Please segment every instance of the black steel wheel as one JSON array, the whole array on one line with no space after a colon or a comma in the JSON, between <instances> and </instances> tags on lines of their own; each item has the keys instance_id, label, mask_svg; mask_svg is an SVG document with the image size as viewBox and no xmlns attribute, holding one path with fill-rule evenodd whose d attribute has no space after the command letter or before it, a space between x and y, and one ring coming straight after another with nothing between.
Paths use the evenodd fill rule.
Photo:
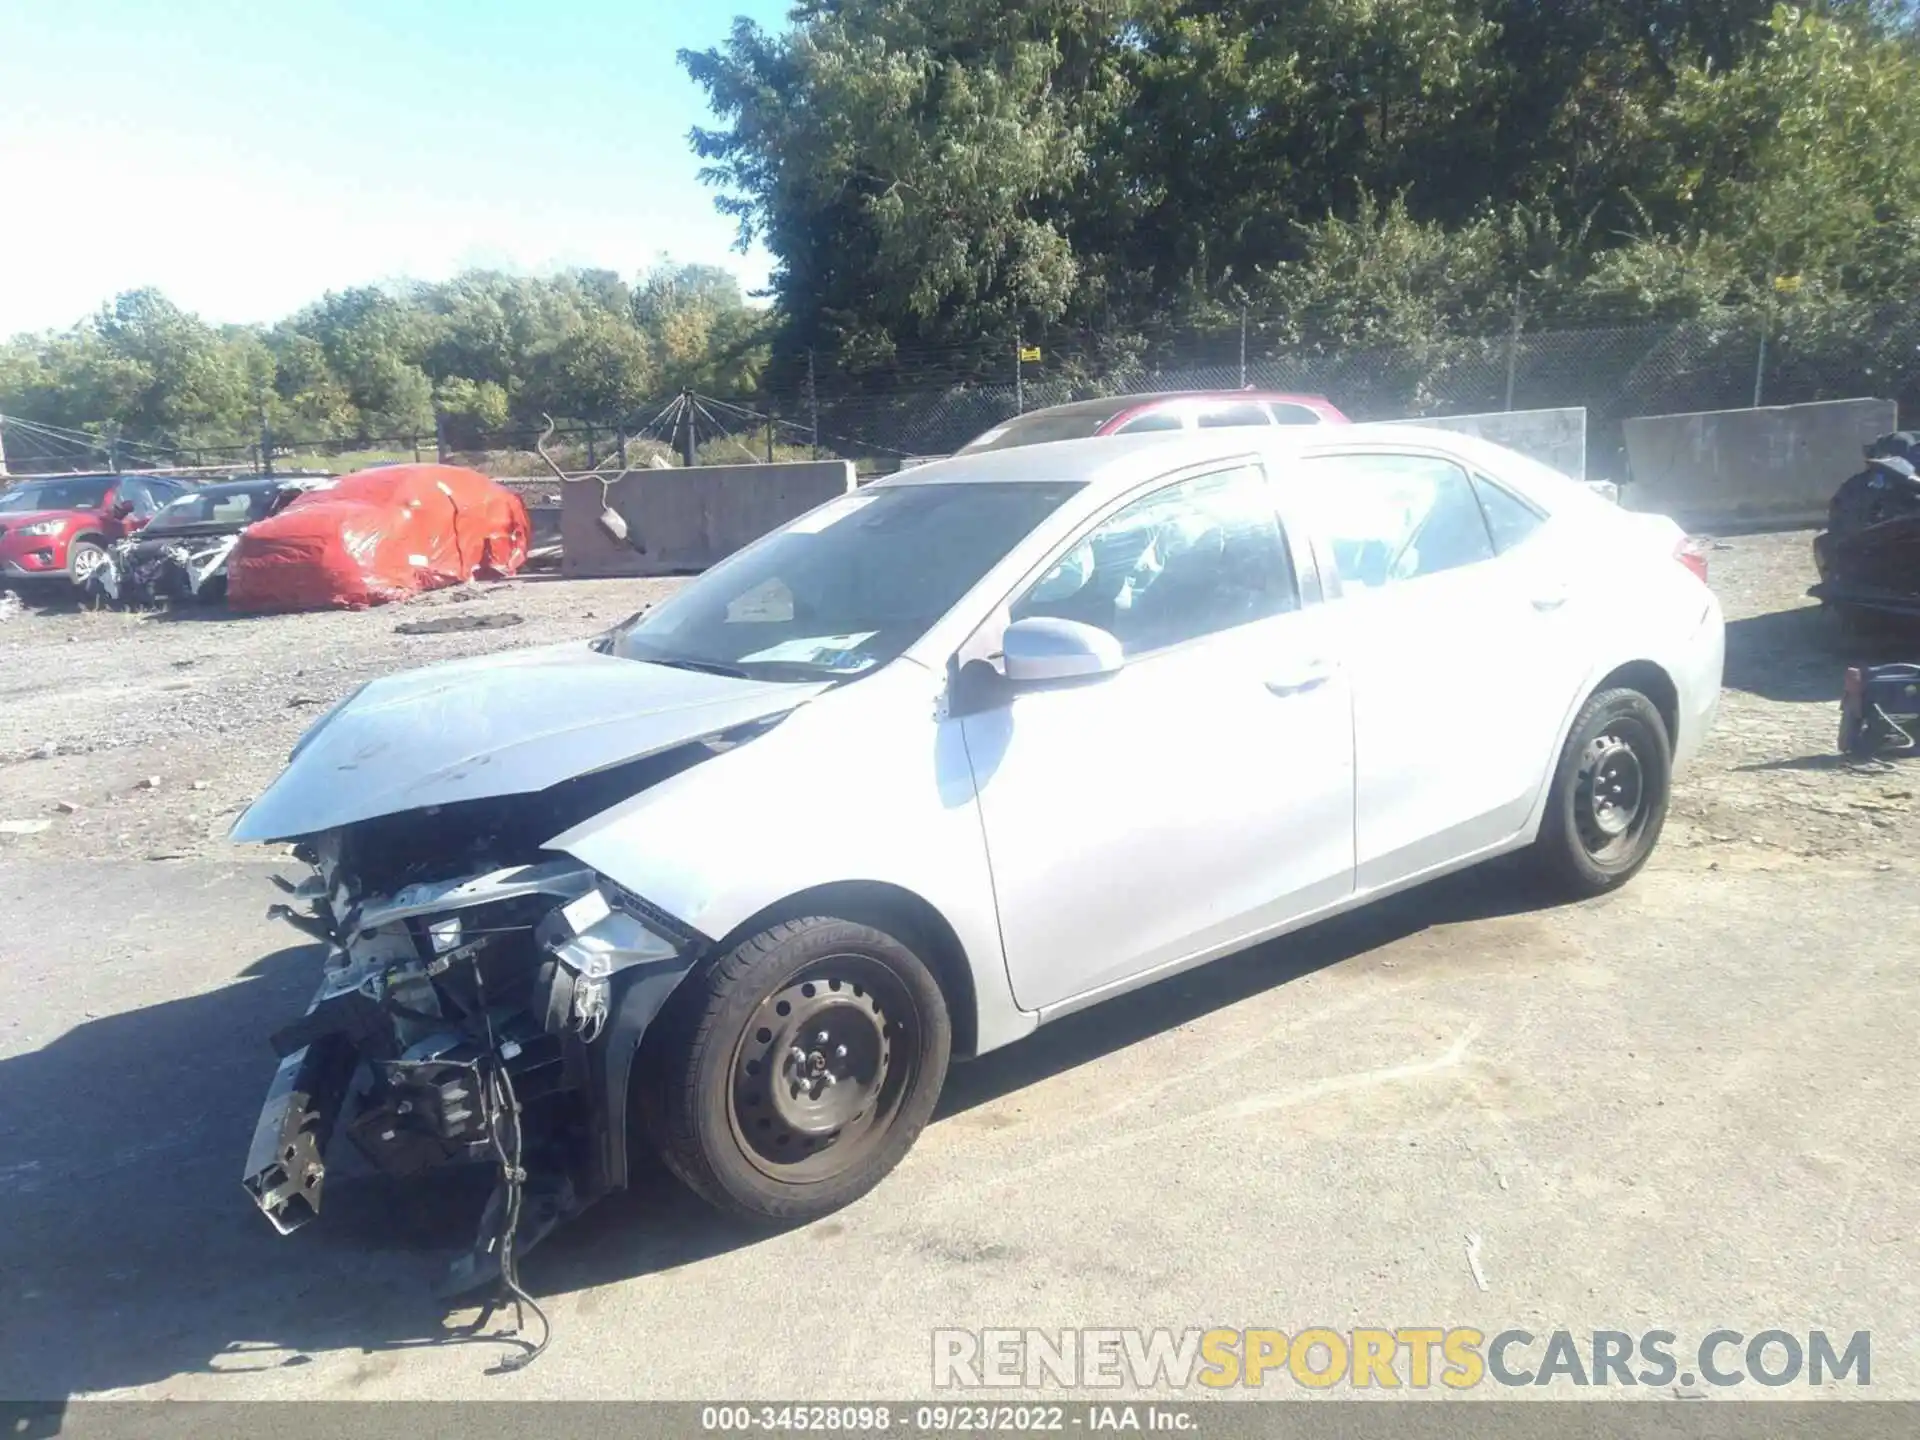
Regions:
<instances>
[{"instance_id":1,"label":"black steel wheel","mask_svg":"<svg viewBox=\"0 0 1920 1440\"><path fill-rule=\"evenodd\" d=\"M1667 815L1672 764L1671 741L1665 722L1650 699L1636 691L1618 688L1593 696L1574 723L1553 781L1535 850L1536 858L1559 889L1577 896L1592 896L1618 888L1637 874L1653 853Z\"/></svg>"},{"instance_id":2,"label":"black steel wheel","mask_svg":"<svg viewBox=\"0 0 1920 1440\"><path fill-rule=\"evenodd\" d=\"M1610 863L1635 850L1653 811L1647 803L1646 768L1634 741L1633 726L1619 725L1592 740L1582 752L1574 817L1583 847L1599 863Z\"/></svg>"},{"instance_id":3,"label":"black steel wheel","mask_svg":"<svg viewBox=\"0 0 1920 1440\"><path fill-rule=\"evenodd\" d=\"M832 1212L872 1188L897 1165L926 1123L943 1082L951 1045L951 1026L942 991L927 964L902 940L872 927L826 917L812 917L776 926L737 946L689 979L655 1026L664 1026L643 1070L640 1110L650 1139L672 1171L719 1208L760 1220L799 1222Z\"/></svg>"}]
</instances>

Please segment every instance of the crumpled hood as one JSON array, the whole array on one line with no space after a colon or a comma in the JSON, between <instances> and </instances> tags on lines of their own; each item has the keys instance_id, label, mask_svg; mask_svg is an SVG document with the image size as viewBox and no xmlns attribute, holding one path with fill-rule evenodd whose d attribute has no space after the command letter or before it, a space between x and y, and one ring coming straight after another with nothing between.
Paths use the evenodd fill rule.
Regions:
<instances>
[{"instance_id":1,"label":"crumpled hood","mask_svg":"<svg viewBox=\"0 0 1920 1440\"><path fill-rule=\"evenodd\" d=\"M233 840L278 842L408 810L472 800L535 792L570 778L661 752L712 733L783 713L812 698L827 686L768 683L680 670L600 654L580 643L477 657L386 677L366 685L308 730L281 775L234 824Z\"/></svg>"}]
</instances>

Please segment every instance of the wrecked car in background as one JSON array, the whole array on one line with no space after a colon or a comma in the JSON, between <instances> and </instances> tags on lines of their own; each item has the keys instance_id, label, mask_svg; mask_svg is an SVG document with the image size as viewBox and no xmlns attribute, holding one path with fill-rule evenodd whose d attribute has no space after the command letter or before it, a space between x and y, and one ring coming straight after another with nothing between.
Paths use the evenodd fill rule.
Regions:
<instances>
[{"instance_id":1,"label":"wrecked car in background","mask_svg":"<svg viewBox=\"0 0 1920 1440\"><path fill-rule=\"evenodd\" d=\"M1841 485L1831 502L1828 529L1814 538L1813 549L1819 581L1808 593L1852 626L1876 618L1920 624L1920 434L1896 431L1866 447L1866 467Z\"/></svg>"},{"instance_id":2,"label":"wrecked car in background","mask_svg":"<svg viewBox=\"0 0 1920 1440\"><path fill-rule=\"evenodd\" d=\"M1537 463L1471 437L1398 427L1277 427L1061 442L932 463L835 499L743 550L596 641L461 661L372 681L321 718L233 830L238 841L291 843L313 871L280 913L325 947L311 1009L273 1038L280 1061L245 1164L244 1186L274 1226L289 1232L318 1212L336 1130L390 1175L485 1161L500 1179L452 1289L511 1278L515 1251L628 1178L641 1146L714 1206L762 1222L801 1223L851 1203L895 1168L932 1114L951 1059L1001 1048L1056 1017L1486 858L1526 849L1565 895L1599 895L1631 880L1658 844L1672 775L1696 753L1717 712L1724 650L1722 614L1671 519L1626 512Z\"/></svg>"},{"instance_id":3,"label":"wrecked car in background","mask_svg":"<svg viewBox=\"0 0 1920 1440\"><path fill-rule=\"evenodd\" d=\"M363 607L401 600L422 591L516 574L526 561L532 526L520 497L476 470L436 464L402 464L372 468L340 478L324 489L299 495L283 508L247 528L227 561L229 606L239 611L264 612Z\"/></svg>"},{"instance_id":4,"label":"wrecked car in background","mask_svg":"<svg viewBox=\"0 0 1920 1440\"><path fill-rule=\"evenodd\" d=\"M88 577L87 590L91 598L112 605L139 608L182 602L217 603L226 597L226 562L248 526L276 512L299 495L332 484L331 477L313 474L253 477L194 488L163 506L139 533L114 543Z\"/></svg>"}]
</instances>

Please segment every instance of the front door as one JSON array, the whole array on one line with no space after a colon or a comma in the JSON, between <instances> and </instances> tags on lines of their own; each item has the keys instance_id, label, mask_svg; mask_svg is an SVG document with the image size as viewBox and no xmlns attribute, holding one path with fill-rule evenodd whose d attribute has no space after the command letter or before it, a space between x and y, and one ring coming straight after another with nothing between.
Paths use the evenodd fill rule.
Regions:
<instances>
[{"instance_id":1,"label":"front door","mask_svg":"<svg viewBox=\"0 0 1920 1440\"><path fill-rule=\"evenodd\" d=\"M1350 895L1353 881L1353 749L1347 676L1327 644L1325 606L1303 607L1294 568L1263 471L1245 466L1169 484L1104 520L1011 607L1012 619L1043 614L1097 625L1119 637L1128 659L1123 669L1098 681L1030 690L962 722L981 810L1011 985L1022 1008L1043 1009L1257 936Z\"/></svg>"}]
</instances>

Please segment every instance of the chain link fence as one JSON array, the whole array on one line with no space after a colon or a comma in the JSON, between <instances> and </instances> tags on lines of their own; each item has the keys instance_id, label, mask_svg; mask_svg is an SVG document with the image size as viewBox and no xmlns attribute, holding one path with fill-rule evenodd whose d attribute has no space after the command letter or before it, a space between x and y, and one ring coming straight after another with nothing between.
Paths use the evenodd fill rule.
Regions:
<instances>
[{"instance_id":1,"label":"chain link fence","mask_svg":"<svg viewBox=\"0 0 1920 1440\"><path fill-rule=\"evenodd\" d=\"M1324 395L1357 421L1578 406L1589 412L1589 475L1626 481L1622 421L1637 416L1869 396L1896 400L1909 415L1920 405L1920 309L1870 311L1786 306L1773 315L1569 330L1525 330L1345 348L1284 344L1256 322L1114 345L1093 334L895 354L875 361L816 353L786 364L775 383L735 396L665 395L620 419L564 420L546 442L551 458L569 474L684 463L724 464L829 457L852 460L868 475L950 452L1017 413L1078 399L1141 392L1255 387ZM545 426L535 423L451 439L431 432L290 442L270 436L244 447L168 447L7 425L7 462L15 470L105 468L112 454L129 467L243 471L328 469L440 459L512 478L550 475L535 446Z\"/></svg>"}]
</instances>

